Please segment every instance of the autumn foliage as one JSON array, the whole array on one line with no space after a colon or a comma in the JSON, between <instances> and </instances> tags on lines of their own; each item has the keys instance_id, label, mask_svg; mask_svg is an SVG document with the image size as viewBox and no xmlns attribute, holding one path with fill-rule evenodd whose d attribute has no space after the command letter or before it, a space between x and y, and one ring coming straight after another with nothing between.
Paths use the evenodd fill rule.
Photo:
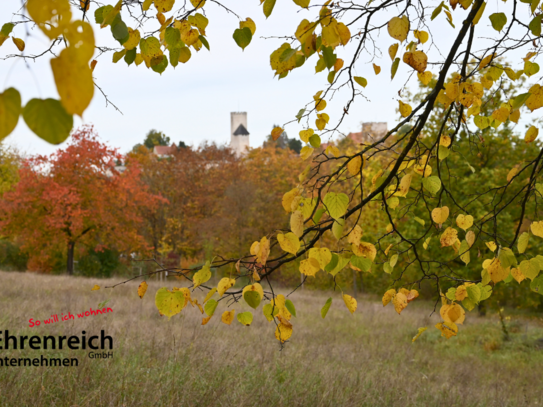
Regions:
<instances>
[{"instance_id":1,"label":"autumn foliage","mask_svg":"<svg viewBox=\"0 0 543 407\"><path fill-rule=\"evenodd\" d=\"M91 127L84 127L74 133L69 146L49 156L36 156L24 162L19 172L20 180L12 190L4 194L0 207L2 218L0 225L3 234L16 239L22 244L22 250L30 255L29 268L47 272L51 266L52 253L59 251L66 253L68 273L72 273L75 250L113 248L127 255L135 251L145 251L148 246L140 232L142 222L141 209L151 210L164 199L150 193L141 178L141 169L136 165L131 165L121 174L114 165L121 157L117 151L100 142Z\"/></svg>"}]
</instances>

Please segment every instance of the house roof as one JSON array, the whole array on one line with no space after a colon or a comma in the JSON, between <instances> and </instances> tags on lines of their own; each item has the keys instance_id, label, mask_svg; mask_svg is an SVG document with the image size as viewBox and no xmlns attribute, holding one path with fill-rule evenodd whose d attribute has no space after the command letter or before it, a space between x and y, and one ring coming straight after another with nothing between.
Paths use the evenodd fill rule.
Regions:
<instances>
[{"instance_id":1,"label":"house roof","mask_svg":"<svg viewBox=\"0 0 543 407\"><path fill-rule=\"evenodd\" d=\"M247 130L243 125L244 124L240 124L233 134L237 136L240 135L244 135L242 136L249 135L249 133Z\"/></svg>"},{"instance_id":2,"label":"house roof","mask_svg":"<svg viewBox=\"0 0 543 407\"><path fill-rule=\"evenodd\" d=\"M154 146L154 148L153 150L154 154L161 156L168 155L172 154L176 149L176 148L175 144L172 144L172 146Z\"/></svg>"}]
</instances>

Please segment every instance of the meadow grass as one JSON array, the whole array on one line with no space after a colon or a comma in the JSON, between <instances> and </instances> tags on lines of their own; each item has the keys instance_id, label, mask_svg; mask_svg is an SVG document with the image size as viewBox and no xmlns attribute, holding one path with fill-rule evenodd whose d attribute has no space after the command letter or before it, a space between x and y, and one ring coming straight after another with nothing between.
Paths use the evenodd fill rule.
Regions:
<instances>
[{"instance_id":1,"label":"meadow grass","mask_svg":"<svg viewBox=\"0 0 543 407\"><path fill-rule=\"evenodd\" d=\"M88 350L1 350L0 357L78 357L79 367L0 367L0 406L403 406L539 406L543 404L543 349L537 346L543 335L543 319L516 317L508 321L512 337L505 342L497 315L479 317L475 311L469 313L457 337L446 340L434 326L440 321L438 313L430 315L434 304L416 300L399 317L390 304L385 309L375 297L361 296L356 313L352 315L347 311L339 293L301 290L290 295L297 308L293 336L282 350L274 336L274 325L265 320L260 307L254 313L255 317L252 327L244 327L235 320L229 327L219 321L225 306L221 301L216 314L206 326L201 325L202 314L190 305L180 314L169 319L159 316L154 304L154 293L160 286L181 286L179 281L149 282L149 290L142 301L137 295L137 281L109 290L90 291L95 283L103 287L119 280L97 280L72 277L0 272L0 329L18 335L80 335L84 329L89 337L103 329L114 338L113 359L88 359ZM42 320L53 314L80 313L108 299L113 313L28 328L29 318ZM334 302L325 320L320 317L320 309L331 295ZM418 327L429 327L415 343L410 342ZM249 307L235 304L236 312L247 311Z\"/></svg>"}]
</instances>

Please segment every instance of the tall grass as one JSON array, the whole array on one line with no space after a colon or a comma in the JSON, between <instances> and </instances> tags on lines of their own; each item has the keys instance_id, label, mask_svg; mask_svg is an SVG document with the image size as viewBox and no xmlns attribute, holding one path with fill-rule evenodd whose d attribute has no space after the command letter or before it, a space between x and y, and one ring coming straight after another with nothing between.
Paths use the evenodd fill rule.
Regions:
<instances>
[{"instance_id":1,"label":"tall grass","mask_svg":"<svg viewBox=\"0 0 543 407\"><path fill-rule=\"evenodd\" d=\"M403 406L540 406L543 401L543 350L537 347L537 339L543 337L542 319L523 320L518 317L508 321L512 340L504 342L498 317L479 318L474 312L469 314L457 337L445 340L434 326L439 320L438 314L430 316L432 304L415 301L398 317L391 305L385 308L373 298L360 298L357 312L353 316L347 311L338 293L326 293L310 291L296 292L291 297L297 308L298 318L293 318L294 334L282 351L274 335L274 325L266 321L259 307L251 327L242 326L235 320L230 327L219 321L225 305L221 302L216 314L206 326L201 326L201 313L189 305L183 312L169 320L159 316L154 305L154 291L162 285L180 285L174 281L160 284L151 281L149 291L142 301L137 295L137 281L109 290L89 291L94 284L104 286L116 281L38 275L26 273L0 273L0 329L19 335L80 335L84 329L88 336L103 329L114 338L114 359L89 359L86 351L60 350L1 350L0 357L37 357L41 355L79 358L79 367L0 367L0 406ZM43 319L55 314L81 312L107 299L114 313L28 328L28 319ZM325 320L320 317L320 310L329 295L334 302ZM421 326L430 327L414 344L410 340ZM249 310L236 303L236 312Z\"/></svg>"}]
</instances>

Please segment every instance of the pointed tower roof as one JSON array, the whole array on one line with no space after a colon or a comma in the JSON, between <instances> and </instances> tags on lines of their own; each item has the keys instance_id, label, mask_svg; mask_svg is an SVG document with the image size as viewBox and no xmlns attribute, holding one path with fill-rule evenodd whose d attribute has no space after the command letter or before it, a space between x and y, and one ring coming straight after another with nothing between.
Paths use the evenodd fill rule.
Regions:
<instances>
[{"instance_id":1,"label":"pointed tower roof","mask_svg":"<svg viewBox=\"0 0 543 407\"><path fill-rule=\"evenodd\" d=\"M236 136L242 135L245 136L249 135L249 133L248 131L243 124L240 124L233 134Z\"/></svg>"}]
</instances>

